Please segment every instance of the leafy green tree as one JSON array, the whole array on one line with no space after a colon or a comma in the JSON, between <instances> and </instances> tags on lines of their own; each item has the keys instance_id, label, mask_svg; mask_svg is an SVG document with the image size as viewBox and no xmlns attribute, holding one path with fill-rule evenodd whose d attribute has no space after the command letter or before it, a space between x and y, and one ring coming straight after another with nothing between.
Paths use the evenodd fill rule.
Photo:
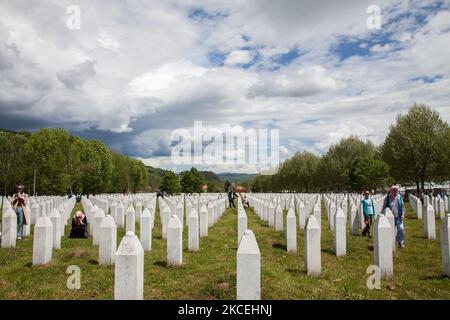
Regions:
<instances>
[{"instance_id":1,"label":"leafy green tree","mask_svg":"<svg viewBox=\"0 0 450 320\"><path fill-rule=\"evenodd\" d=\"M99 193L108 192L111 184L113 163L112 155L106 145L96 140L83 140L82 163L84 193L98 194Z\"/></svg>"},{"instance_id":2,"label":"leafy green tree","mask_svg":"<svg viewBox=\"0 0 450 320\"><path fill-rule=\"evenodd\" d=\"M263 191L262 186L260 180L255 178L251 188L252 192L256 193L261 192Z\"/></svg>"},{"instance_id":3,"label":"leafy green tree","mask_svg":"<svg viewBox=\"0 0 450 320\"><path fill-rule=\"evenodd\" d=\"M1 131L0 132L0 180L2 188L2 193L6 195L13 192L17 183L20 182L25 183L25 179L29 176L29 170L25 165L23 157L23 146L26 142L28 138L25 134Z\"/></svg>"},{"instance_id":4,"label":"leafy green tree","mask_svg":"<svg viewBox=\"0 0 450 320\"><path fill-rule=\"evenodd\" d=\"M55 195L68 192L71 185L71 177L67 170L68 159L69 155L67 151L70 145L70 138L68 133L62 129L41 129L32 135L28 140L23 147L25 161L29 164L30 169L36 168L37 174L37 188L41 194Z\"/></svg>"},{"instance_id":5,"label":"leafy green tree","mask_svg":"<svg viewBox=\"0 0 450 320\"><path fill-rule=\"evenodd\" d=\"M224 191L227 192L228 192L228 191L231 186L231 182L227 179L225 182L224 187Z\"/></svg>"},{"instance_id":6,"label":"leafy green tree","mask_svg":"<svg viewBox=\"0 0 450 320\"><path fill-rule=\"evenodd\" d=\"M191 171L185 171L181 173L181 181L180 179L181 192L186 193L194 193L194 179L193 175Z\"/></svg>"},{"instance_id":7,"label":"leafy green tree","mask_svg":"<svg viewBox=\"0 0 450 320\"><path fill-rule=\"evenodd\" d=\"M185 171L181 173L181 179L180 183L181 187L181 192L188 193L201 193L202 191L202 186L204 185L204 181L203 177L200 173L196 168L192 167L189 171Z\"/></svg>"},{"instance_id":8,"label":"leafy green tree","mask_svg":"<svg viewBox=\"0 0 450 320\"><path fill-rule=\"evenodd\" d=\"M408 183L413 181L416 185L418 195L424 188L425 181L438 180L448 180L450 177L449 157L450 141L449 127L448 123L444 122L436 111L434 111L428 106L421 104L413 104L406 115L399 114L396 118L395 124L391 125L390 130L385 140L382 150L383 159L389 164L391 176L400 182Z\"/></svg>"},{"instance_id":9,"label":"leafy green tree","mask_svg":"<svg viewBox=\"0 0 450 320\"><path fill-rule=\"evenodd\" d=\"M351 169L349 174L350 184L353 190L359 191L375 189L388 185L390 183L389 172L389 167L384 161L377 159L370 155L363 156L358 156L352 163Z\"/></svg>"},{"instance_id":10,"label":"leafy green tree","mask_svg":"<svg viewBox=\"0 0 450 320\"><path fill-rule=\"evenodd\" d=\"M179 193L180 191L180 182L178 176L172 171L167 171L164 175L160 187L159 186L160 191L165 192L169 194Z\"/></svg>"}]
</instances>

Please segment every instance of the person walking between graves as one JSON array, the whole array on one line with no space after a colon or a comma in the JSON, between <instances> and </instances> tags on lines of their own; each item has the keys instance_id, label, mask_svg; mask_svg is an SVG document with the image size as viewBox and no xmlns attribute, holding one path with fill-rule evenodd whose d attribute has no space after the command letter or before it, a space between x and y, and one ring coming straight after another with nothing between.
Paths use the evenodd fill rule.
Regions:
<instances>
[{"instance_id":1,"label":"person walking between graves","mask_svg":"<svg viewBox=\"0 0 450 320\"><path fill-rule=\"evenodd\" d=\"M396 241L401 248L405 248L404 239L404 223L403 223L405 212L405 208L403 199L399 193L399 189L397 185L393 185L390 189L390 191L386 197L383 204L382 212L384 215L386 207L390 208L395 218L395 226L397 231L396 234Z\"/></svg>"},{"instance_id":2,"label":"person walking between graves","mask_svg":"<svg viewBox=\"0 0 450 320\"><path fill-rule=\"evenodd\" d=\"M72 226L70 234L70 238L88 238L89 235L87 229L87 221L86 217L81 211L77 211L72 220Z\"/></svg>"},{"instance_id":3,"label":"person walking between graves","mask_svg":"<svg viewBox=\"0 0 450 320\"><path fill-rule=\"evenodd\" d=\"M23 225L27 225L29 220L28 219L28 211L27 207L28 203L28 195L24 191L24 187L21 183L17 187L17 192L13 195L12 202L13 208L16 214L17 218L17 239L20 240L22 239Z\"/></svg>"},{"instance_id":4,"label":"person walking between graves","mask_svg":"<svg viewBox=\"0 0 450 320\"><path fill-rule=\"evenodd\" d=\"M364 198L361 202L363 206L363 211L365 227L362 233L363 237L367 234L369 238L371 238L370 231L371 233L371 228L375 214L375 207L372 199L369 197L370 195L369 191L365 191L364 194Z\"/></svg>"},{"instance_id":5,"label":"person walking between graves","mask_svg":"<svg viewBox=\"0 0 450 320\"><path fill-rule=\"evenodd\" d=\"M230 188L228 193L229 207L231 208L235 208L234 200L235 196L235 194L232 188Z\"/></svg>"}]
</instances>

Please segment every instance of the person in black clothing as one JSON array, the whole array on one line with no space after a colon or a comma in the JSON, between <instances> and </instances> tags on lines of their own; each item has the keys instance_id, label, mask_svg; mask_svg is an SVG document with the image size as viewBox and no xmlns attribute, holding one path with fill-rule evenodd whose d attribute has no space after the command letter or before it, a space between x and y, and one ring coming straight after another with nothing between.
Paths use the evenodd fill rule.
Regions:
<instances>
[{"instance_id":1,"label":"person in black clothing","mask_svg":"<svg viewBox=\"0 0 450 320\"><path fill-rule=\"evenodd\" d=\"M77 211L75 215L72 220L72 226L70 234L70 238L88 238L89 235L87 229L87 220L85 215L80 211Z\"/></svg>"},{"instance_id":2,"label":"person in black clothing","mask_svg":"<svg viewBox=\"0 0 450 320\"><path fill-rule=\"evenodd\" d=\"M232 189L230 189L228 193L229 207L231 208L235 208L234 200L235 196L236 195Z\"/></svg>"}]
</instances>

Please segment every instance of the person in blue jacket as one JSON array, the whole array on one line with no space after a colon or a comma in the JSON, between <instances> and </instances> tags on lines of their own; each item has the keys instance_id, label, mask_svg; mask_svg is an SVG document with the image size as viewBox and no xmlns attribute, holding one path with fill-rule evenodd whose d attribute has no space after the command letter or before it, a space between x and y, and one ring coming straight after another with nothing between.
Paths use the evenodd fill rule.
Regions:
<instances>
[{"instance_id":1,"label":"person in blue jacket","mask_svg":"<svg viewBox=\"0 0 450 320\"><path fill-rule=\"evenodd\" d=\"M395 226L397 231L396 234L396 241L401 248L405 248L404 239L404 223L405 207L404 202L400 194L399 195L399 190L398 186L394 185L390 187L390 191L386 197L383 204L382 213L384 214L387 207L390 208L395 218Z\"/></svg>"},{"instance_id":2,"label":"person in blue jacket","mask_svg":"<svg viewBox=\"0 0 450 320\"><path fill-rule=\"evenodd\" d=\"M363 211L365 227L362 233L363 237L367 234L369 238L371 238L370 231L371 233L371 228L375 214L375 208L373 200L369 197L370 195L369 191L365 191L364 193L364 197L361 201L363 207Z\"/></svg>"}]
</instances>

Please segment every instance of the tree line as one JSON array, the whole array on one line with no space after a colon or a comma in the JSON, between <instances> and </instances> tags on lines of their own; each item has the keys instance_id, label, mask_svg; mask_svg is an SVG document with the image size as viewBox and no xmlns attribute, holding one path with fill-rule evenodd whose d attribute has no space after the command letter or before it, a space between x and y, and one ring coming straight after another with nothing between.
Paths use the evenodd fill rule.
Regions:
<instances>
[{"instance_id":1,"label":"tree line","mask_svg":"<svg viewBox=\"0 0 450 320\"><path fill-rule=\"evenodd\" d=\"M203 188L205 181L203 176L194 166L190 170L184 171L178 175L172 171L167 171L164 175L162 181L160 185L160 191L165 192L169 194L174 194L182 192L185 193L199 193L203 192L202 186Z\"/></svg>"},{"instance_id":2,"label":"tree line","mask_svg":"<svg viewBox=\"0 0 450 320\"><path fill-rule=\"evenodd\" d=\"M142 162L112 151L104 144L96 140L85 140L73 135L62 129L42 129L32 133L23 131L19 132L14 132L6 130L0 130L0 181L2 187L0 193L5 194L14 193L17 183L23 183L28 193L33 194L34 182L36 194L55 195L70 193L96 194L110 192L135 192L148 189L148 170Z\"/></svg>"},{"instance_id":3,"label":"tree line","mask_svg":"<svg viewBox=\"0 0 450 320\"><path fill-rule=\"evenodd\" d=\"M442 120L438 113L425 105L413 104L406 114L398 114L383 144L376 146L371 142L365 142L355 136L343 139L338 143L330 146L329 150L321 156L305 151L298 153L280 165L276 174L272 175L257 175L252 182L252 192L279 192L286 191L297 192L356 191L381 189L393 183L410 184L415 184L417 193L425 189L425 182L442 182L450 180L450 129L449 124Z\"/></svg>"}]
</instances>

